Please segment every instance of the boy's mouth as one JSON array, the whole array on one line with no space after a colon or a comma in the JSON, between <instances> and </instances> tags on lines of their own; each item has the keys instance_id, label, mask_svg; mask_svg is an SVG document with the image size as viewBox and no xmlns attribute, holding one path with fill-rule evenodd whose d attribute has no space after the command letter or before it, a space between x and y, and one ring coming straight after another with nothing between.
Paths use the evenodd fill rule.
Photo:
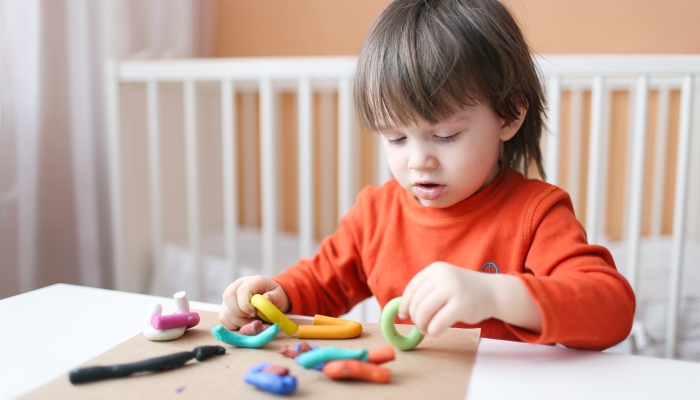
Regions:
<instances>
[{"instance_id":1,"label":"boy's mouth","mask_svg":"<svg viewBox=\"0 0 700 400\"><path fill-rule=\"evenodd\" d=\"M414 190L414 194L424 200L435 200L440 197L445 192L446 186L431 182L418 182L413 185Z\"/></svg>"}]
</instances>

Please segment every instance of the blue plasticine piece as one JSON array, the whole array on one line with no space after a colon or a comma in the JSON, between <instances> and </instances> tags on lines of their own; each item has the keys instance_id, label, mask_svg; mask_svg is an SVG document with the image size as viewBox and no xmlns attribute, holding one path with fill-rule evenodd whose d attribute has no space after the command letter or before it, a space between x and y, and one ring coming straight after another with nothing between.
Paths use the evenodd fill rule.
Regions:
<instances>
[{"instance_id":1,"label":"blue plasticine piece","mask_svg":"<svg viewBox=\"0 0 700 400\"><path fill-rule=\"evenodd\" d=\"M291 394L296 390L297 382L295 377L290 375L281 376L265 372L261 372L263 368L269 367L269 363L263 363L253 366L251 369L244 377L244 381L249 384L256 386L259 389L273 394L284 395Z\"/></svg>"},{"instance_id":2,"label":"blue plasticine piece","mask_svg":"<svg viewBox=\"0 0 700 400\"><path fill-rule=\"evenodd\" d=\"M307 369L315 367L319 364L334 360L347 359L358 359L363 361L367 361L368 354L365 348L356 349L358 350L333 347L324 347L326 348L317 349L301 354L295 358L295 361Z\"/></svg>"},{"instance_id":3,"label":"blue plasticine piece","mask_svg":"<svg viewBox=\"0 0 700 400\"><path fill-rule=\"evenodd\" d=\"M268 328L256 335L250 336L242 335L229 331L221 325L214 326L211 331L212 335L218 340L227 344L238 347L251 348L258 348L264 346L275 338L279 332L280 328L275 323Z\"/></svg>"}]
</instances>

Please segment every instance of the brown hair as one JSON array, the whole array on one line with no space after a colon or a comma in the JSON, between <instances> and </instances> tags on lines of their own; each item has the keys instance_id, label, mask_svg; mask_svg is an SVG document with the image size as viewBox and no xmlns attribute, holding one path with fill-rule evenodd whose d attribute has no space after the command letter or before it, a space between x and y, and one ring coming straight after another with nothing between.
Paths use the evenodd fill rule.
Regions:
<instances>
[{"instance_id":1,"label":"brown hair","mask_svg":"<svg viewBox=\"0 0 700 400\"><path fill-rule=\"evenodd\" d=\"M543 118L545 102L542 86L528 46L517 24L504 5L495 0L395 0L381 13L370 31L359 56L354 87L355 104L358 117L366 129L374 131L394 126L408 125L421 119L433 124L450 116L462 108L480 103L490 106L498 116L510 122L517 119L521 106L528 110L522 126L513 138L504 143L501 161L527 175L529 169L535 166L541 177L545 177L539 143L544 125Z\"/></svg>"}]
</instances>

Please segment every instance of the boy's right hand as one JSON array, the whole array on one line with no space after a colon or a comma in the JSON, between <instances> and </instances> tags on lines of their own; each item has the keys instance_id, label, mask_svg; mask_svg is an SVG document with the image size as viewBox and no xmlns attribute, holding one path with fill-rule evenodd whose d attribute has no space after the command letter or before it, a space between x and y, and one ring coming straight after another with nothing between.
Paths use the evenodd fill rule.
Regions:
<instances>
[{"instance_id":1,"label":"boy's right hand","mask_svg":"<svg viewBox=\"0 0 700 400\"><path fill-rule=\"evenodd\" d=\"M220 323L226 328L230 330L237 330L242 326L253 321L257 315L257 309L253 307L250 301L251 297L256 294L261 294L276 306L281 311L285 313L289 310L290 306L288 297L280 285L272 280L263 276L258 275L243 277L238 279L228 286L223 295L223 301L219 315Z\"/></svg>"}]
</instances>

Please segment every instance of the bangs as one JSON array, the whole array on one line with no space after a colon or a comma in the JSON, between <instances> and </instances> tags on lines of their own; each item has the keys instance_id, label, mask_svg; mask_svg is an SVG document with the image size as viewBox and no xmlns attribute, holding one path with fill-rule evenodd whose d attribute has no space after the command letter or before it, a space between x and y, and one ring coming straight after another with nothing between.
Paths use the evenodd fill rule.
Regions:
<instances>
[{"instance_id":1,"label":"bangs","mask_svg":"<svg viewBox=\"0 0 700 400\"><path fill-rule=\"evenodd\" d=\"M441 22L434 16L440 4L429 7L422 0L408 6L389 8L380 16L370 32L358 60L354 92L357 116L366 130L375 131L393 127L410 125L421 120L434 124L451 116L463 108L481 103L490 104L486 89L477 83L486 81L477 63L485 55L465 54L465 52L479 51L479 44L470 42L469 38L474 36L474 32L466 32L470 26L462 26L458 32Z\"/></svg>"}]
</instances>

